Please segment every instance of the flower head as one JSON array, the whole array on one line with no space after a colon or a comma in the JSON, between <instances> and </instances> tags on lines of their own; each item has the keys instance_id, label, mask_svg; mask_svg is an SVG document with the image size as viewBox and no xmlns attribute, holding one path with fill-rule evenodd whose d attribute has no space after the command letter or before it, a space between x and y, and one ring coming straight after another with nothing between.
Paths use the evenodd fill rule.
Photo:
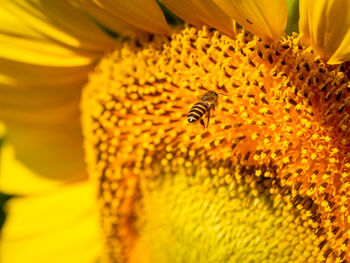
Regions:
<instances>
[{"instance_id":1,"label":"flower head","mask_svg":"<svg viewBox=\"0 0 350 263\"><path fill-rule=\"evenodd\" d=\"M334 191L335 184L343 185L348 179L349 160L345 157L349 144L344 140L348 135L346 113L349 106L340 101L339 96L348 97L348 80L339 68L329 68L302 44L298 37L285 38L278 44L268 45L244 32L237 35L235 40L205 28L201 30L189 27L170 38L160 38L127 44L102 61L95 74L91 78L83 96L83 125L86 129L86 144L91 173L100 178L101 197L104 202L104 227L111 230L109 242L115 244L115 238L122 243L110 253L119 254L122 247L132 255L135 250L147 250L138 243L146 242L151 229L150 223L154 229L162 228L158 218L165 208L154 208L154 194L166 199L185 196L189 190L179 189L173 181L180 180L180 185L191 179L191 187L209 187L209 190L198 190L197 196L206 195L214 186L249 185L258 195L272 193L292 205L295 214L301 209L308 218L303 222L311 229L317 225L313 235L320 239L314 249L323 251L320 255L341 255L340 249L348 238L344 227L347 223L348 194L345 188ZM219 93L219 104L207 128L202 129L200 125L188 125L186 116L193 104L209 89ZM234 191L220 207L209 207L219 214L235 200L236 187L232 186ZM175 225L190 220L182 211L173 210L176 217ZM161 185L168 183L174 187L169 197L165 197ZM193 209L192 214L205 224L204 211ZM218 222L218 235L233 235L227 233L223 222ZM161 209L155 216L146 212L150 205L154 209ZM227 250L225 256L234 258L238 252ZM120 221L120 213L135 220ZM229 239L216 243L220 247L226 247ZM146 222L144 228L137 225L141 218ZM145 231L146 238L134 233ZM253 258L258 260L264 257L258 253ZM302 251L312 244L305 244ZM198 206L204 200L199 197ZM276 260L284 254L276 254ZM289 262L295 260L291 255ZM171 205L174 200L165 203ZM231 236L234 241L238 236Z\"/></svg>"}]
</instances>

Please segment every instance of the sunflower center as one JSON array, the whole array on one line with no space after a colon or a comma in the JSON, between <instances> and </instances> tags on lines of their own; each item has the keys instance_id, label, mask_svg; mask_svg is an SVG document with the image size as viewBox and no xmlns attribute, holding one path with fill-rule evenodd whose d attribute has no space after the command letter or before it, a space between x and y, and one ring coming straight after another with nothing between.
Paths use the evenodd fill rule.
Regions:
<instances>
[{"instance_id":1,"label":"sunflower center","mask_svg":"<svg viewBox=\"0 0 350 263\"><path fill-rule=\"evenodd\" d=\"M256 262L263 260L294 262L327 258L331 260L348 258L349 214L349 114L349 97L348 81L342 66L329 68L300 43L298 36L286 38L276 45L266 45L257 38L242 32L233 40L213 30L187 27L169 38L155 37L128 42L101 61L84 91L82 107L86 154L90 174L98 180L101 205L102 224L104 229L111 261L123 260L139 262L141 257L151 262L226 262ZM208 95L217 94L217 101ZM192 110L192 120L188 114Z\"/></svg>"}]
</instances>

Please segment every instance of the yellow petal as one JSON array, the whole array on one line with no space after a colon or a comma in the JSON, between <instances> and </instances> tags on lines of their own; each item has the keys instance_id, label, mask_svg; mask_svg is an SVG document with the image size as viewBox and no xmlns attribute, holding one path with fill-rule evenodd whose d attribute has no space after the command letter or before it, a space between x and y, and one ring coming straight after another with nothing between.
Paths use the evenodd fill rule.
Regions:
<instances>
[{"instance_id":1,"label":"yellow petal","mask_svg":"<svg viewBox=\"0 0 350 263\"><path fill-rule=\"evenodd\" d=\"M100 5L92 1L82 0L77 0L79 7L101 24L105 27L114 32L123 35L133 35L141 33L141 30L122 20L118 18L107 9Z\"/></svg>"},{"instance_id":2,"label":"yellow petal","mask_svg":"<svg viewBox=\"0 0 350 263\"><path fill-rule=\"evenodd\" d=\"M106 34L95 22L79 9L75 7L67 1L54 1L49 3L36 0L24 1L8 1L6 0L1 2L0 11L1 18L0 31L0 58L31 64L51 66L80 66L94 63L99 58L108 50L115 46L115 40Z\"/></svg>"},{"instance_id":3,"label":"yellow petal","mask_svg":"<svg viewBox=\"0 0 350 263\"><path fill-rule=\"evenodd\" d=\"M110 29L117 30L117 33L129 34L133 31L142 31L161 34L167 34L171 31L159 6L155 0L132 0L127 1L119 0L96 0L92 3L88 0L77 0L78 4L90 14L98 20L104 23L102 24Z\"/></svg>"},{"instance_id":4,"label":"yellow petal","mask_svg":"<svg viewBox=\"0 0 350 263\"><path fill-rule=\"evenodd\" d=\"M18 162L34 173L46 178L59 181L69 181L86 178L85 167L83 158L82 141L77 117L76 124L66 125L32 125L24 122L12 123L8 121L6 123L8 133L5 139L11 144L14 149L10 157L5 157L6 151L3 154L4 160L2 164L1 173L2 181L6 182L10 182L18 187L22 183L17 181L12 169L11 164ZM10 163L9 159L16 159ZM54 118L54 114L51 116Z\"/></svg>"},{"instance_id":5,"label":"yellow petal","mask_svg":"<svg viewBox=\"0 0 350 263\"><path fill-rule=\"evenodd\" d=\"M283 33L285 29L287 21L287 8L285 0L274 0L270 1L264 0L246 0L242 1L226 0L215 0L213 1L232 18L245 28L260 37L266 40L271 40L278 41Z\"/></svg>"},{"instance_id":6,"label":"yellow petal","mask_svg":"<svg viewBox=\"0 0 350 263\"><path fill-rule=\"evenodd\" d=\"M339 64L348 61L350 61L350 31L348 28L348 30L342 41L337 49L332 55L327 63L332 64Z\"/></svg>"},{"instance_id":7,"label":"yellow petal","mask_svg":"<svg viewBox=\"0 0 350 263\"><path fill-rule=\"evenodd\" d=\"M86 80L89 67L67 68L54 68L30 66L25 64L7 61L4 65L9 67L1 70L3 75L0 74L0 119L7 125L7 134L6 139L14 149L10 157L3 161L1 175L2 188L11 193L18 192L18 187L25 186L21 181L27 182L31 179L25 180L23 172L13 172L10 163L19 163L32 173L45 178L64 182L79 179L86 177L82 146L82 138L80 129L79 118L80 89ZM5 159L6 150L2 156ZM18 180L19 175L22 180Z\"/></svg>"},{"instance_id":8,"label":"yellow petal","mask_svg":"<svg viewBox=\"0 0 350 263\"><path fill-rule=\"evenodd\" d=\"M16 15L16 14L11 13L4 7L3 2L1 2L0 7L0 32L3 34L9 34L26 37L27 38L41 38L40 33L29 27L22 21L20 21Z\"/></svg>"},{"instance_id":9,"label":"yellow petal","mask_svg":"<svg viewBox=\"0 0 350 263\"><path fill-rule=\"evenodd\" d=\"M48 189L53 185L86 178L79 118L80 91L87 79L88 74L96 60L115 44L114 40L101 29L84 13L66 1L43 2L35 0L25 1L1 1L0 13L4 15L0 20L5 23L0 25L0 118L7 126L6 142L12 146L12 151L4 151L3 156L4 160L1 169L1 188L10 193L25 193ZM34 175L48 181L42 184L33 179ZM26 31L21 35L21 30ZM52 184L51 180L57 180Z\"/></svg>"},{"instance_id":10,"label":"yellow petal","mask_svg":"<svg viewBox=\"0 0 350 263\"><path fill-rule=\"evenodd\" d=\"M40 176L29 169L15 158L15 154L13 146L9 145L8 143L4 143L1 149L0 162L0 192L11 194L30 195L36 194L42 192L49 191L63 183L61 181L53 180L46 179ZM5 130L5 127L2 128Z\"/></svg>"},{"instance_id":11,"label":"yellow petal","mask_svg":"<svg viewBox=\"0 0 350 263\"><path fill-rule=\"evenodd\" d=\"M32 197L16 197L11 199L8 203L8 214L2 232L0 261L8 263L48 263L76 262L83 263L94 263L99 258L101 251L101 243L99 232L98 214L95 202L95 192L92 188L90 182L83 181L75 184L60 187L49 193Z\"/></svg>"},{"instance_id":12,"label":"yellow petal","mask_svg":"<svg viewBox=\"0 0 350 263\"><path fill-rule=\"evenodd\" d=\"M70 47L92 52L104 52L108 46L111 47L114 43L113 39L108 36L93 20L68 1L52 1L48 2L37 0L22 1L18 0L4 0L2 3L3 9L8 13L16 15L23 25L24 24L28 27L36 31L46 40L54 40L59 43L64 44ZM0 28L8 26L5 22Z\"/></svg>"},{"instance_id":13,"label":"yellow petal","mask_svg":"<svg viewBox=\"0 0 350 263\"><path fill-rule=\"evenodd\" d=\"M350 0L334 0L330 1L324 0L319 0L315 1L311 0L300 0L300 14L299 29L302 34L305 41L312 46L312 47L328 64L338 64L350 60Z\"/></svg>"},{"instance_id":14,"label":"yellow petal","mask_svg":"<svg viewBox=\"0 0 350 263\"><path fill-rule=\"evenodd\" d=\"M31 94L31 89L11 92L11 89L0 87L1 98L0 109L0 119L3 120L7 127L6 141L12 145L13 150L4 150L2 154L1 171L0 178L2 190L9 193L22 193L21 189L27 191L35 192L35 182L33 191L31 183L32 174L48 179L64 182L80 179L86 177L82 145L82 139L79 121L79 89L72 87L72 94L59 93L59 89L48 89L40 94L40 90ZM16 166L20 162L21 168L17 169ZM27 175L29 170L29 178L24 179Z\"/></svg>"},{"instance_id":15,"label":"yellow petal","mask_svg":"<svg viewBox=\"0 0 350 263\"><path fill-rule=\"evenodd\" d=\"M46 102L51 105L52 101L48 100L47 96L51 89L51 97L56 97L61 95L59 94L70 94L71 97L80 95L80 88L86 80L88 74L92 69L94 65L87 65L71 67L50 67L17 62L12 60L2 59L0 57L0 93L1 91L0 101L7 102L8 103L11 98L8 96L16 96L16 103L23 98L27 103L37 104L37 101L27 100L29 92L32 97L42 97L41 100ZM28 89L28 93L24 92Z\"/></svg>"},{"instance_id":16,"label":"yellow petal","mask_svg":"<svg viewBox=\"0 0 350 263\"><path fill-rule=\"evenodd\" d=\"M90 56L79 55L77 52L55 43L50 41L46 41L26 39L16 37L8 35L4 35L0 34L0 57L5 59L27 63L30 63L38 65L55 66L79 66L93 63L94 60L96 60L97 56Z\"/></svg>"},{"instance_id":17,"label":"yellow petal","mask_svg":"<svg viewBox=\"0 0 350 263\"><path fill-rule=\"evenodd\" d=\"M0 147L2 144L2 142L6 133L6 128L5 124L1 121L0 122ZM1 155L0 153L0 157L1 159ZM1 181L1 176L0 179ZM1 170L1 166L0 168Z\"/></svg>"},{"instance_id":18,"label":"yellow petal","mask_svg":"<svg viewBox=\"0 0 350 263\"><path fill-rule=\"evenodd\" d=\"M232 19L211 0L207 0L197 1L193 0L189 1L183 0L174 1L170 0L162 0L162 3L167 6L170 10L183 19L187 22L194 25L208 25L217 29L229 35L234 35L234 23Z\"/></svg>"}]
</instances>

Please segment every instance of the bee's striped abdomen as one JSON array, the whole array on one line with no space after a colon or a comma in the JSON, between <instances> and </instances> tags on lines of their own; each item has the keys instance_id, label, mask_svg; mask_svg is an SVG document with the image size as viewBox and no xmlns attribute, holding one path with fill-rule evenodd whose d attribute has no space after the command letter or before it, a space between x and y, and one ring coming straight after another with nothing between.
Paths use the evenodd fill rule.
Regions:
<instances>
[{"instance_id":1,"label":"bee's striped abdomen","mask_svg":"<svg viewBox=\"0 0 350 263\"><path fill-rule=\"evenodd\" d=\"M197 102L197 103L193 105L190 111L187 116L187 119L189 123L192 123L197 121L202 118L203 115L208 111L209 107L210 106L206 103L202 102Z\"/></svg>"}]
</instances>

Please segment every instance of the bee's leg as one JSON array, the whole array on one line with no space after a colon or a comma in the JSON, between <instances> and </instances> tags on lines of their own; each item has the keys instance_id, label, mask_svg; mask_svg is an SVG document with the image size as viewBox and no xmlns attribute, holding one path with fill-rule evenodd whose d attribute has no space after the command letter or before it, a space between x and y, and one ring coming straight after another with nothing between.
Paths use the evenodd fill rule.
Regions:
<instances>
[{"instance_id":1,"label":"bee's leg","mask_svg":"<svg viewBox=\"0 0 350 263\"><path fill-rule=\"evenodd\" d=\"M210 109L207 113L207 128L209 126L210 116Z\"/></svg>"},{"instance_id":2,"label":"bee's leg","mask_svg":"<svg viewBox=\"0 0 350 263\"><path fill-rule=\"evenodd\" d=\"M200 119L200 123L203 127L204 130L205 128L205 124L203 120L204 119Z\"/></svg>"}]
</instances>

